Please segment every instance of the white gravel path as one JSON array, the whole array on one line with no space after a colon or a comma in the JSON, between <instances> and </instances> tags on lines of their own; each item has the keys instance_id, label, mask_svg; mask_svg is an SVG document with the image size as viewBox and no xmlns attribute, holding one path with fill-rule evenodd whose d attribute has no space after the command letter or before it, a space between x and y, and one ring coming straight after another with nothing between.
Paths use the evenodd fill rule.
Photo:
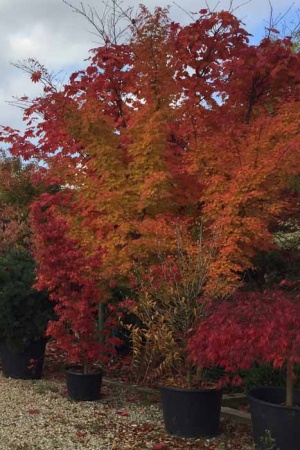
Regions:
<instances>
[{"instance_id":1,"label":"white gravel path","mask_svg":"<svg viewBox=\"0 0 300 450\"><path fill-rule=\"evenodd\" d=\"M164 430L162 414L156 395L150 392L146 393L131 389L106 381L102 388L102 399L97 402L75 402L68 399L66 389L65 380L54 380L48 379L36 381L7 379L0 375L0 450L124 450L192 450L212 449L217 450L252 450L248 427L223 420L222 432L218 437L210 439L185 439L167 435Z\"/></svg>"},{"instance_id":2,"label":"white gravel path","mask_svg":"<svg viewBox=\"0 0 300 450\"><path fill-rule=\"evenodd\" d=\"M145 405L131 393L125 390L104 385L102 389L103 397L99 402L78 402L70 401L66 396L65 382L48 380L34 381L16 380L0 377L0 409L1 413L0 436L0 450L44 450L48 449L79 450L98 450L103 449L107 450L144 449L154 449L156 430L158 435L163 433L163 425L160 410L158 404L151 404ZM151 430L151 440L147 443L147 436ZM136 434L139 434L138 444L136 444Z\"/></svg>"}]
</instances>

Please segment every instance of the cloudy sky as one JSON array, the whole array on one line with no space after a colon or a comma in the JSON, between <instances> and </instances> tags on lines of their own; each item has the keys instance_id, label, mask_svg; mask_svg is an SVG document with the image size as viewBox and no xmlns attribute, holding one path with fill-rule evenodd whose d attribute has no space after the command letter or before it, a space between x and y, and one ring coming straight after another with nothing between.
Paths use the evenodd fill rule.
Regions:
<instances>
[{"instance_id":1,"label":"cloudy sky","mask_svg":"<svg viewBox=\"0 0 300 450\"><path fill-rule=\"evenodd\" d=\"M20 110L6 103L14 96L30 95L38 95L39 87L31 83L27 75L14 67L12 63L29 58L36 58L51 71L60 72L66 79L71 72L84 67L84 61L88 56L88 50L97 45L97 37L92 34L93 29L83 17L75 13L61 0L0 0L0 34L1 38L0 57L1 80L0 85L0 124L15 127L22 128L22 115ZM261 36L270 16L270 7L269 0L252 0L247 3L243 0L234 0L234 6L240 6L234 13L246 24L247 28L257 39ZM285 19L287 27L292 27L299 18L300 0L271 0L274 19L291 8ZM136 7L139 3L143 3L150 8L172 4L172 0L124 0L122 4L125 8L130 5ZM205 6L205 0L177 0L176 4L188 11L197 11ZM188 21L188 16L177 6L173 5L171 9L172 18L177 21ZM88 5L95 8L100 16L104 6L102 0L84 0L83 3L88 9ZM228 9L230 0L220 0L216 9ZM80 0L69 0L75 7L80 7ZM217 4L217 0L208 0L211 9Z\"/></svg>"}]
</instances>

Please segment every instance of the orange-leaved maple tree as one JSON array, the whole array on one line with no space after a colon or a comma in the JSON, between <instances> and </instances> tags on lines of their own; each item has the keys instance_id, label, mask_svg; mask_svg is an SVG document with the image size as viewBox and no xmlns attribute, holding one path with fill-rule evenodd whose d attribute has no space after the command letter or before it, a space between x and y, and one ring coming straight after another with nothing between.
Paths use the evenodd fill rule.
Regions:
<instances>
[{"instance_id":1,"label":"orange-leaved maple tree","mask_svg":"<svg viewBox=\"0 0 300 450\"><path fill-rule=\"evenodd\" d=\"M49 184L58 184L72 192L72 201L59 210L68 227L68 238L75 241L82 252L89 257L95 257L101 248L101 266L98 271L98 282L107 282L127 276L134 261L152 261L159 252L172 253L175 245L175 223L184 223L192 230L200 219L205 221L205 232L215 248L215 259L211 262L206 292L215 294L228 293L240 282L240 273L252 265L252 257L258 249L268 249L274 245L273 232L283 215L288 211L296 214L298 208L288 195L290 179L299 174L299 93L300 61L290 39L263 39L259 45L250 45L247 32L241 27L241 22L229 12L210 12L203 9L191 24L181 25L170 21L168 9L156 8L153 13L143 6L130 28L131 34L125 42L117 43L107 40L103 46L93 50L88 68L72 75L67 85L58 91L44 67L30 60L31 80L44 83L44 94L32 101L25 110L26 130L23 135L7 127L3 129L1 139L11 144L11 153L28 158L34 157L47 165ZM36 240L42 227L35 226ZM41 262L40 273L44 270Z\"/></svg>"}]
</instances>

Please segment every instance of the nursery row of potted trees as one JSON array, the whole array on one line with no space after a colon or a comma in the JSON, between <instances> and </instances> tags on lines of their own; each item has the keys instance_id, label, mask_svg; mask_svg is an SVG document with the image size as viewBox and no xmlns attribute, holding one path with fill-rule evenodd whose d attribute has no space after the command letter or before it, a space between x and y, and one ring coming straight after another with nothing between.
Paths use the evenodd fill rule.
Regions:
<instances>
[{"instance_id":1,"label":"nursery row of potted trees","mask_svg":"<svg viewBox=\"0 0 300 450\"><path fill-rule=\"evenodd\" d=\"M212 299L205 294L210 266L214 250L203 243L202 232L193 231L193 236L177 227L174 251L157 253L155 263L135 265L131 273L130 284L131 296L116 307L111 306L107 333L103 328L99 331L99 318L103 318L99 309L101 291L85 270L93 267L93 260L86 266L86 258L78 249L75 240L66 236L67 223L59 216L43 222L42 247L52 248L53 254L49 259L49 253L39 254L44 270L45 279L36 283L34 258L26 245L9 247L2 252L0 262L0 333L2 370L4 376L16 378L41 378L46 340L54 336L58 349L65 355L65 362L78 363L67 371L68 396L77 400L100 400L102 370L92 373L99 361L104 368L119 341L110 334L117 325L115 313L134 314L135 324L128 325L133 347L133 364L141 382L159 382L166 430L170 433L187 437L212 436L218 434L222 393L220 387L208 389L201 379L201 369L214 365L222 367L229 375L220 382L227 383L240 383L239 371L250 368L254 362L271 363L274 368L286 367L286 395L282 388L258 388L251 391L248 396L252 415L255 442L258 448L264 450L264 436L267 430L281 450L297 450L299 445L299 392L293 389L295 382L295 365L300 362L300 349L299 334L300 316L299 287L296 281L286 280L281 272L278 281L271 287L266 284L250 293L242 289L231 295ZM53 213L52 197L44 193L43 212ZM37 218L42 204L37 203L33 208ZM57 268L55 278L51 267ZM297 280L297 269L292 275ZM44 289L48 284L49 292Z\"/></svg>"},{"instance_id":2,"label":"nursery row of potted trees","mask_svg":"<svg viewBox=\"0 0 300 450\"><path fill-rule=\"evenodd\" d=\"M294 367L300 360L300 347L299 334L300 316L299 287L296 281L288 281L283 277L285 268L281 267L277 287L264 285L254 291L240 290L225 299L209 300L204 294L208 276L208 268L214 255L203 241L203 231L198 229L198 239L193 238L184 230L176 229L176 248L168 255L160 253L155 264L134 266L130 283L131 297L109 308L111 315L119 311L135 316L135 323L128 325L133 347L133 366L139 382L156 382L160 385L166 431L186 437L211 436L218 434L222 393L221 389L208 389L201 379L201 369L214 365L220 366L229 374L222 382L239 383L239 370L249 369L254 362L271 363L274 368L286 367L286 396L282 388L258 388L249 393L255 440L258 447L263 449L264 435L267 429L281 450L293 450L299 447L299 421L298 392L293 389L295 382ZM57 278L48 283L52 293L51 301L46 290L36 290L35 262L29 250L23 245L6 248L0 258L0 333L2 370L4 376L16 378L41 378L47 337L55 336L59 351L64 353L65 362L81 363L81 367L72 366L67 372L67 384L70 397L77 400L100 400L102 370L93 373L94 364L101 362L104 367L119 341L110 336L106 344L100 340L99 323L99 304L95 303L99 290L84 273L84 260L72 241L66 246L65 228L59 222L49 228L44 222L44 239L51 239L55 256L43 265L54 264L57 269ZM110 317L110 331L118 325L114 318ZM55 302L56 298L66 298L65 302ZM297 271L294 267L292 276L296 279ZM64 246L64 253L55 249ZM68 277L72 272L72 280Z\"/></svg>"},{"instance_id":3,"label":"nursery row of potted trees","mask_svg":"<svg viewBox=\"0 0 300 450\"><path fill-rule=\"evenodd\" d=\"M180 248L172 256L152 266L144 273L137 267L133 273L132 296L119 304L122 310L135 315L139 321L138 325L129 325L133 347L133 366L143 382L159 382L165 426L169 433L187 437L214 436L218 433L222 393L221 387L207 387L201 378L201 369L217 365L225 369L220 383L241 383L240 370L250 369L254 362L270 363L276 368L286 367L286 389L275 387L254 388L248 395L252 417L255 443L259 448L264 449L266 429L281 450L294 450L298 447L300 411L298 404L300 391L294 390L295 378L295 365L300 362L299 322L300 318L299 285L295 282L283 280L275 287L252 291L240 290L229 298L213 302L206 301L202 295L207 273L206 267L209 256L199 244L197 253L189 254ZM46 331L49 321L55 321L55 313L47 292L37 292L33 287L35 281L34 262L29 252L18 251L1 258L0 269L0 308L1 314L0 331L2 369L4 377L41 379L46 341ZM85 365L85 370L78 366L74 366L67 370L67 382L69 397L78 400L100 400L102 370L96 370L92 363L99 363L104 347L97 347L100 334L93 336L95 340L77 340L76 350L81 356L76 360L71 350L73 361ZM80 353L83 349L94 353L86 358Z\"/></svg>"},{"instance_id":4,"label":"nursery row of potted trees","mask_svg":"<svg viewBox=\"0 0 300 450\"><path fill-rule=\"evenodd\" d=\"M223 298L208 299L204 293L210 259L214 256L199 242L197 253L189 253L180 246L173 255L150 268L146 275L134 272L138 295L137 299L128 305L140 320L139 326L131 327L133 341L134 363L142 381L156 379L160 385L166 431L186 437L213 436L218 434L222 393L222 385L242 385L241 373L257 364L270 364L274 370L284 369L286 373L286 387L271 386L258 386L247 392L252 420L255 444L258 449L267 450L272 441L280 450L297 450L300 441L299 428L300 423L299 390L294 388L297 381L296 368L300 361L300 343L299 339L300 313L299 275L297 265L298 251L280 251L264 259L267 267L261 268L266 280L271 274L274 278L271 284L260 281L255 288L249 280L232 294ZM219 380L212 387L201 378L201 371L211 367L218 367L222 369Z\"/></svg>"}]
</instances>

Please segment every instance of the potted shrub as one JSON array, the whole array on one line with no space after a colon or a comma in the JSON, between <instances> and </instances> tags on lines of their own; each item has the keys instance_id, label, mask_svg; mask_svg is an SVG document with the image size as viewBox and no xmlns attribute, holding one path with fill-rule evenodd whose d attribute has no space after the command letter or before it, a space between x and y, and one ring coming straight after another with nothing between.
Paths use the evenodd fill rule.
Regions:
<instances>
[{"instance_id":1,"label":"potted shrub","mask_svg":"<svg viewBox=\"0 0 300 450\"><path fill-rule=\"evenodd\" d=\"M57 322L51 323L48 329L48 333L55 339L55 346L63 355L66 367L66 381L68 396L71 399L78 401L95 401L100 399L103 373L102 365L107 361L106 351L105 345L100 342L100 336L97 325L96 314L91 318L91 304L89 309L83 307L80 313L77 307L84 306L80 303L64 311L66 315L63 320L60 315ZM92 305L96 311L97 304Z\"/></svg>"},{"instance_id":2,"label":"potted shrub","mask_svg":"<svg viewBox=\"0 0 300 450\"><path fill-rule=\"evenodd\" d=\"M273 440L275 446L281 450L296 450L300 448L300 391L294 388L295 378L294 365L300 362L300 295L294 283L282 281L277 288L254 292L239 292L232 298L222 301L206 318L202 320L196 333L190 340L189 347L191 358L200 367L206 367L212 364L224 367L227 374L223 382L230 382L237 383L241 382L237 371L244 369L248 369L256 362L270 363L275 368L286 367L286 387L259 387L249 390L248 397L250 405L255 445L260 450L265 450L266 434Z\"/></svg>"},{"instance_id":3,"label":"potted shrub","mask_svg":"<svg viewBox=\"0 0 300 450\"><path fill-rule=\"evenodd\" d=\"M25 250L14 250L0 257L0 333L2 366L3 376L17 378L41 378L46 341L45 333L49 319L53 317L53 307L45 291L39 292L33 288L35 281L35 264L30 253Z\"/></svg>"},{"instance_id":4,"label":"potted shrub","mask_svg":"<svg viewBox=\"0 0 300 450\"><path fill-rule=\"evenodd\" d=\"M202 317L206 304L203 294L204 287L207 280L207 269L211 255L203 250L201 239L197 240L186 234L183 239L182 232L177 231L177 248L172 252L159 256L156 264L152 264L148 267L137 267L133 276L133 283L136 293L136 298L126 301L130 311L136 315L138 323L131 327L133 350L133 364L139 376L138 382L159 382L166 431L171 434L187 437L212 436L218 434L222 392L214 386L209 388L201 382L200 372L196 370L195 365L188 358L187 343L195 324Z\"/></svg>"},{"instance_id":5,"label":"potted shrub","mask_svg":"<svg viewBox=\"0 0 300 450\"><path fill-rule=\"evenodd\" d=\"M52 305L49 301L46 291L39 292L33 288L36 279L35 274L35 263L30 251L32 234L29 221L30 204L45 189L42 182L33 183L33 179L41 169L35 164L23 164L20 158L10 156L5 152L0 150L0 223L1 227L0 240L0 335L3 375L18 378L40 378L42 374L44 352L46 343L45 332L49 318L53 315Z\"/></svg>"},{"instance_id":6,"label":"potted shrub","mask_svg":"<svg viewBox=\"0 0 300 450\"><path fill-rule=\"evenodd\" d=\"M67 390L69 398L79 401L95 401L100 399L103 371L101 365L108 360L107 353L107 346L100 342L100 335L97 325L96 314L97 305L92 303L83 305L83 302L70 302L69 306L56 305L55 310L58 316L58 320L50 323L47 332L55 341L52 345L54 349L60 353L66 365L66 378Z\"/></svg>"},{"instance_id":7,"label":"potted shrub","mask_svg":"<svg viewBox=\"0 0 300 450\"><path fill-rule=\"evenodd\" d=\"M52 349L57 352L64 361L66 366L66 379L68 398L78 401L96 401L100 399L103 373L103 367L109 363L116 350L114 346L120 344L121 340L110 336L110 327L115 327L115 318L110 316L106 319L102 317L102 304L96 301L100 293L91 287L94 283L86 279L80 285L73 282L72 292L68 298L59 297L54 309L58 319L50 322L46 333L53 338ZM102 322L102 329L98 324Z\"/></svg>"},{"instance_id":8,"label":"potted shrub","mask_svg":"<svg viewBox=\"0 0 300 450\"><path fill-rule=\"evenodd\" d=\"M101 368L94 365L88 369L85 361L84 364L72 364L66 368L66 376L67 390L69 398L78 401L96 401L100 399L101 393L102 379L103 373Z\"/></svg>"},{"instance_id":9,"label":"potted shrub","mask_svg":"<svg viewBox=\"0 0 300 450\"><path fill-rule=\"evenodd\" d=\"M113 317L103 318L103 309L99 299L99 292L94 281L82 278L81 283L73 281L77 277L74 273L71 286L66 278L66 285L69 285L69 296L65 297L57 291L52 295L52 299L58 298L54 309L57 316L56 320L50 322L46 333L53 338L52 349L60 354L60 359L64 360L66 367L66 383L69 398L79 401L95 401L100 399L103 373L103 366L107 365L115 351L114 345L119 344L122 340L110 336L110 325L115 327L115 321Z\"/></svg>"}]
</instances>

